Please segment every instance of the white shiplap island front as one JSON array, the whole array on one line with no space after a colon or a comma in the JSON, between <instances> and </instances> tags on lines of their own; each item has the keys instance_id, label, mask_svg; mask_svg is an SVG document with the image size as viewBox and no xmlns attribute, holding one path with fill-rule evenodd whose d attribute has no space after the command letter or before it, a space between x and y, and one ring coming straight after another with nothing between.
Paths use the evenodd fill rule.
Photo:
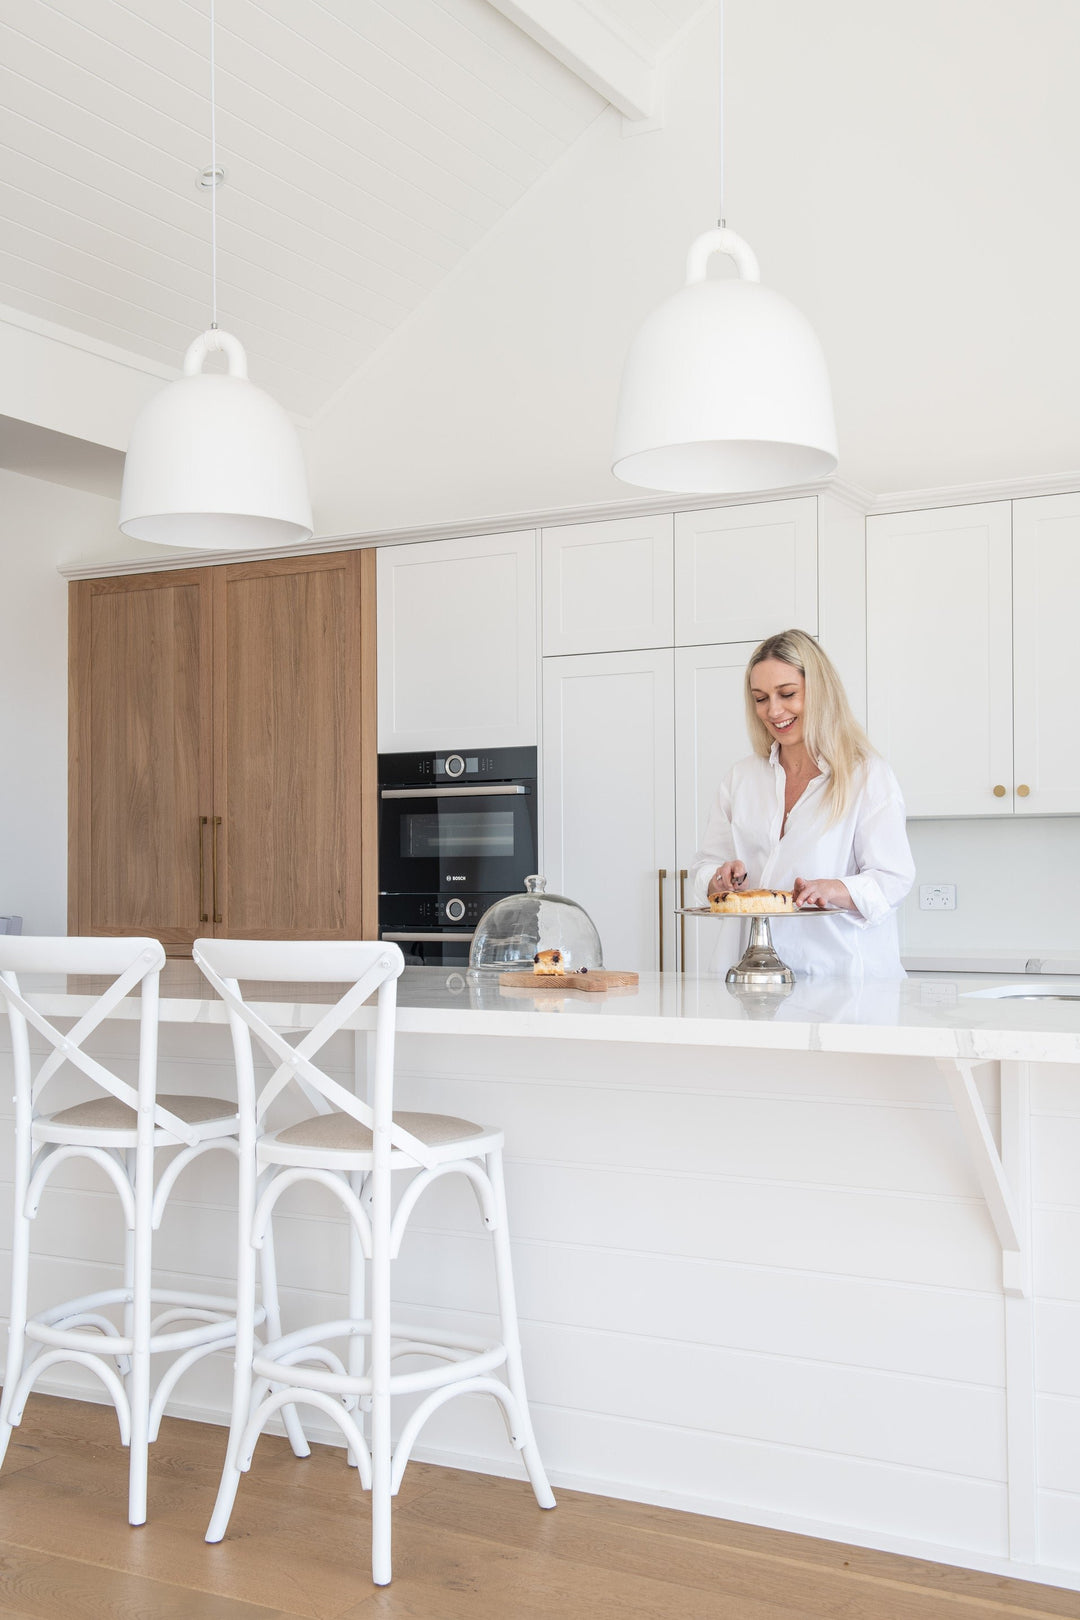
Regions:
<instances>
[{"instance_id":1,"label":"white shiplap island front","mask_svg":"<svg viewBox=\"0 0 1080 1620\"><path fill-rule=\"evenodd\" d=\"M748 1009L718 980L644 974L637 990L593 996L472 985L446 970L408 970L400 984L399 1102L503 1126L526 1364L539 1438L554 1482L1080 1586L1080 1003L984 999L991 979L930 977L864 987L804 982L780 1005ZM439 1321L473 1326L494 1308L487 1247L467 1188L437 1184L420 1207L398 1281L401 1295ZM223 1014L189 963L169 963L163 984L162 1087L228 1092L232 1070ZM284 1307L294 1321L325 1314L344 1272L342 1224L315 1188L282 1213L279 1244ZM164 1267L211 1281L232 1274L229 1170L206 1160L194 1170L158 1249ZM115 1237L94 1170L70 1178L64 1224L42 1224L36 1243L52 1255L50 1287L72 1293L76 1261L104 1278ZM425 1430L428 1458L505 1473L514 1466L497 1416L453 1402ZM177 1413L223 1418L228 1384L226 1357L180 1386ZM282 997L266 989L280 1026L308 1027L323 996ZM364 1067L363 1010L356 1043L343 1036L334 1056L343 1075ZM80 986L37 985L43 1009L77 1008ZM134 1025L113 1019L100 1040L113 1054L133 1051Z\"/></svg>"}]
</instances>

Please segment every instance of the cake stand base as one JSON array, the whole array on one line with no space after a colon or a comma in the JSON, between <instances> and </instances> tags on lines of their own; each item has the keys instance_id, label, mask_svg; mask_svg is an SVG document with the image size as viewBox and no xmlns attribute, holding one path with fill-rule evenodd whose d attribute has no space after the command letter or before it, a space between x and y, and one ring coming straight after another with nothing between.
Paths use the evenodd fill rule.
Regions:
<instances>
[{"instance_id":1,"label":"cake stand base","mask_svg":"<svg viewBox=\"0 0 1080 1620\"><path fill-rule=\"evenodd\" d=\"M730 985L746 985L764 988L795 985L794 971L782 962L773 947L769 915L756 915L751 918L749 942L741 960L726 973L726 983Z\"/></svg>"}]
</instances>

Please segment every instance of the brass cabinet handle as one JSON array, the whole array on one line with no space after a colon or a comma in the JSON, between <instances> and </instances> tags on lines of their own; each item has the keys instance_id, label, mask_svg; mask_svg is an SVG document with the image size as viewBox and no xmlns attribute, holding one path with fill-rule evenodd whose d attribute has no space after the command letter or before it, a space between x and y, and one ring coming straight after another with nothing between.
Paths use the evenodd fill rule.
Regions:
<instances>
[{"instance_id":1,"label":"brass cabinet handle","mask_svg":"<svg viewBox=\"0 0 1080 1620\"><path fill-rule=\"evenodd\" d=\"M218 829L221 825L222 817L213 817L212 852L212 890L213 920L215 924L220 924L223 919L219 909L218 888Z\"/></svg>"},{"instance_id":2,"label":"brass cabinet handle","mask_svg":"<svg viewBox=\"0 0 1080 1620\"><path fill-rule=\"evenodd\" d=\"M679 971L686 973L686 945L685 886L688 875L687 869L679 869L679 904L682 914L680 918L680 940Z\"/></svg>"},{"instance_id":3,"label":"brass cabinet handle","mask_svg":"<svg viewBox=\"0 0 1080 1620\"><path fill-rule=\"evenodd\" d=\"M658 908L659 930L659 972L664 972L664 884L668 874L666 869L658 869Z\"/></svg>"},{"instance_id":4,"label":"brass cabinet handle","mask_svg":"<svg viewBox=\"0 0 1080 1620\"><path fill-rule=\"evenodd\" d=\"M993 791L994 796L1000 798L1005 796L1007 791L1006 786L999 784L994 786Z\"/></svg>"},{"instance_id":5,"label":"brass cabinet handle","mask_svg":"<svg viewBox=\"0 0 1080 1620\"><path fill-rule=\"evenodd\" d=\"M199 899L198 903L200 923L206 923L209 919L205 906L205 834L208 821L208 817L204 815L199 817Z\"/></svg>"},{"instance_id":6,"label":"brass cabinet handle","mask_svg":"<svg viewBox=\"0 0 1080 1620\"><path fill-rule=\"evenodd\" d=\"M1031 788L1026 784L1019 784L1016 790L1017 796L1024 798L1030 795Z\"/></svg>"}]
</instances>

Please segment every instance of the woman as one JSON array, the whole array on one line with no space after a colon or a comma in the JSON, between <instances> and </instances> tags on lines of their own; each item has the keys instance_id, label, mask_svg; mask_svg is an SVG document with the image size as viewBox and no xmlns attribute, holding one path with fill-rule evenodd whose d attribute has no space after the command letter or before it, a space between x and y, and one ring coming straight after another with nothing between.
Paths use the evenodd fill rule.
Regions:
<instances>
[{"instance_id":1,"label":"woman","mask_svg":"<svg viewBox=\"0 0 1080 1620\"><path fill-rule=\"evenodd\" d=\"M736 764L720 788L706 830L704 845L690 869L696 904L721 891L764 887L792 890L800 907L837 908L837 913L814 921L773 922L773 939L781 956L798 974L861 977L902 977L895 913L915 878L901 793L892 770L874 750L852 714L841 681L828 657L805 631L789 630L764 640L751 657L745 683L747 722L754 753Z\"/></svg>"}]
</instances>

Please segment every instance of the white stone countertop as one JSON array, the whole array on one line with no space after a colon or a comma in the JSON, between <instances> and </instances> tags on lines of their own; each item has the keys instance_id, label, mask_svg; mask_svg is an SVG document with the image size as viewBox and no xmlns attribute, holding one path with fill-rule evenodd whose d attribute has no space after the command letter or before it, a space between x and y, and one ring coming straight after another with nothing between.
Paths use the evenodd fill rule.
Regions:
<instances>
[{"instance_id":1,"label":"white stone countertop","mask_svg":"<svg viewBox=\"0 0 1080 1620\"><path fill-rule=\"evenodd\" d=\"M460 970L408 968L399 984L399 1029L402 1034L455 1034L743 1048L820 1051L996 1060L1080 1063L1080 1001L995 999L984 992L1010 985L1021 995L1055 988L1080 996L1080 980L941 974L860 985L841 980L801 980L787 997L733 992L718 978L642 973L638 987L599 994L470 983ZM161 978L161 1016L165 1022L224 1023L224 1007L205 985L193 962L169 961ZM244 990L279 1028L308 1028L341 990L330 986L266 986ZM82 1012L103 985L88 980L46 980L40 977L24 981L25 992L47 1013ZM366 1006L353 1018L352 1028L370 1028L374 1010ZM133 1000L117 1016L136 1016Z\"/></svg>"}]
</instances>

